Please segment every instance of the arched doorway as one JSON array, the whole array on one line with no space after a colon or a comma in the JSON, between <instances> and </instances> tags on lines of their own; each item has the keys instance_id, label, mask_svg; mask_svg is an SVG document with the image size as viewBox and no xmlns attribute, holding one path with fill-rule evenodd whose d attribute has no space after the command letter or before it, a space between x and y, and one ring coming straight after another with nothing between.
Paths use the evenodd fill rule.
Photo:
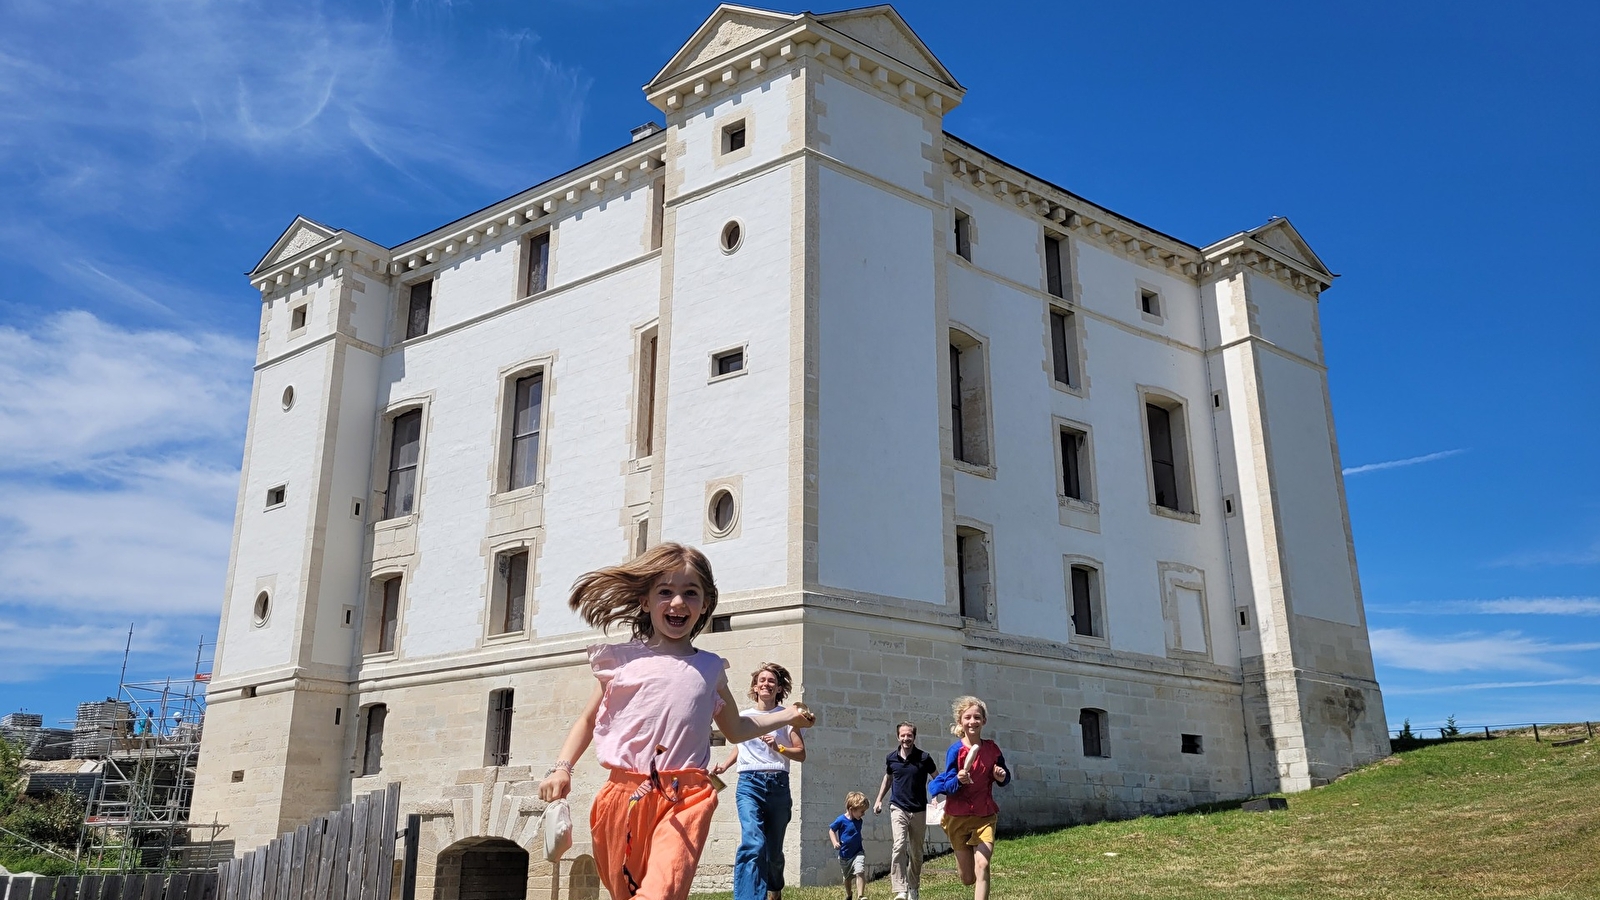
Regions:
<instances>
[{"instance_id":1,"label":"arched doorway","mask_svg":"<svg viewBox=\"0 0 1600 900\"><path fill-rule=\"evenodd\" d=\"M476 837L463 840L447 848L437 856L434 895L435 900L526 900L529 860L528 853L514 842L501 838Z\"/></svg>"}]
</instances>

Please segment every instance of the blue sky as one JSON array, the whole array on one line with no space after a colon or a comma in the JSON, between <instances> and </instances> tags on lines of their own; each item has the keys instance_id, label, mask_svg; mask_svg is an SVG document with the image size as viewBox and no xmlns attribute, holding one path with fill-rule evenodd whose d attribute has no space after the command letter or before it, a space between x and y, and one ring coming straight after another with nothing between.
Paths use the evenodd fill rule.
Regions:
<instances>
[{"instance_id":1,"label":"blue sky","mask_svg":"<svg viewBox=\"0 0 1600 900\"><path fill-rule=\"evenodd\" d=\"M1598 293L1584 267L1597 257L1600 76L1590 39L1600 26L1596 4L1368 3L1107 4L1103 3L903 3L900 11L970 91L947 130L1094 201L1197 245L1286 214L1342 279L1322 299L1323 333L1365 597L1390 725L1600 718L1600 493L1595 492ZM657 116L639 90L715 5L647 0L377 3L0 1L0 387L0 707L68 717L76 702L114 691L127 627L136 623L132 672L142 678L186 673L198 640L215 632L231 529L260 299L243 276L297 213L394 245L626 143L630 127Z\"/></svg>"}]
</instances>

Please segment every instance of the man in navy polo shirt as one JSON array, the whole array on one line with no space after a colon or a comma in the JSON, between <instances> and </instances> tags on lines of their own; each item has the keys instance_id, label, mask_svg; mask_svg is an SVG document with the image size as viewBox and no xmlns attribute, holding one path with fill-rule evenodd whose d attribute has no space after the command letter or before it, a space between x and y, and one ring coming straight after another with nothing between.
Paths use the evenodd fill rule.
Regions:
<instances>
[{"instance_id":1,"label":"man in navy polo shirt","mask_svg":"<svg viewBox=\"0 0 1600 900\"><path fill-rule=\"evenodd\" d=\"M885 795L889 795L893 846L891 862L891 879L895 900L918 900L926 827L927 781L937 770L937 763L931 756L916 746L917 729L913 723L901 722L897 728L898 747L886 757L886 770L874 806L874 813L881 814Z\"/></svg>"}]
</instances>

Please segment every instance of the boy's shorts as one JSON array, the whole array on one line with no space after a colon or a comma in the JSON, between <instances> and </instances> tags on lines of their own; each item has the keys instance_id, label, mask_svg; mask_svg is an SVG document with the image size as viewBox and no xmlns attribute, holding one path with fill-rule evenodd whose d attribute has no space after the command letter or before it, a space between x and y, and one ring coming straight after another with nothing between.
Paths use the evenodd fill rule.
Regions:
<instances>
[{"instance_id":1,"label":"boy's shorts","mask_svg":"<svg viewBox=\"0 0 1600 900\"><path fill-rule=\"evenodd\" d=\"M995 827L998 814L985 816L943 816L942 826L952 846L977 846L984 843L992 845L995 841Z\"/></svg>"},{"instance_id":2,"label":"boy's shorts","mask_svg":"<svg viewBox=\"0 0 1600 900\"><path fill-rule=\"evenodd\" d=\"M853 877L860 876L864 877L866 873L864 853L847 858L840 858L840 864L843 877L848 880Z\"/></svg>"}]
</instances>

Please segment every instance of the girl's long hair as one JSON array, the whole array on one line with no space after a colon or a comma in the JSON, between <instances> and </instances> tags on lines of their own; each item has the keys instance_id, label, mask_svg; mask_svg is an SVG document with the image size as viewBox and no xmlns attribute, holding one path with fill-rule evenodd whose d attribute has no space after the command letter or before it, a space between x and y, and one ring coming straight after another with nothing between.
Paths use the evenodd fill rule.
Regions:
<instances>
[{"instance_id":1,"label":"girl's long hair","mask_svg":"<svg viewBox=\"0 0 1600 900\"><path fill-rule=\"evenodd\" d=\"M965 730L960 721L962 715L966 709L976 706L982 713L986 724L988 716L986 704L980 699L974 696L967 695L956 698L952 704L952 718L951 733L958 738L964 736Z\"/></svg>"},{"instance_id":2,"label":"girl's long hair","mask_svg":"<svg viewBox=\"0 0 1600 900\"><path fill-rule=\"evenodd\" d=\"M574 583L568 602L569 607L579 612L588 624L608 631L615 624L630 622L634 639L646 640L654 635L649 613L644 610L644 601L657 580L663 576L688 567L700 583L704 607L701 617L694 625L690 637L697 636L710 621L717 604L718 594L709 560L696 548L669 542L652 547L639 557L617 566L608 567L586 573Z\"/></svg>"}]
</instances>

